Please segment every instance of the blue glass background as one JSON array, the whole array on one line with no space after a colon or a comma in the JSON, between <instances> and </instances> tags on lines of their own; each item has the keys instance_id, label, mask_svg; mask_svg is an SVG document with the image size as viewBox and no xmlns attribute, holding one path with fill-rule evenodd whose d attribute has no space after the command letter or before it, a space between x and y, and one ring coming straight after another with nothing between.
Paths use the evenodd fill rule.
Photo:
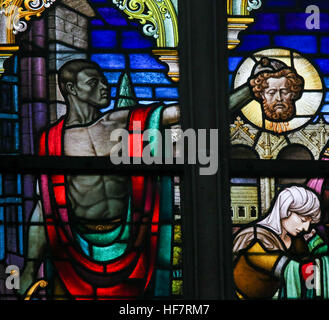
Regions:
<instances>
[{"instance_id":1,"label":"blue glass background","mask_svg":"<svg viewBox=\"0 0 329 320\"><path fill-rule=\"evenodd\" d=\"M103 111L109 110L115 106L115 102L118 82L123 72L129 72L133 88L138 104L147 104L155 102L166 104L176 102L179 98L177 85L167 76L168 66L160 61L152 54L151 50L156 48L156 40L152 37L148 37L143 34L141 25L136 21L130 20L119 10L113 7L106 7L108 1L91 1L94 5L98 15L91 22L91 36L92 52L89 58L98 63L101 67L111 86L111 96L114 98L109 107L104 109Z\"/></svg>"}]
</instances>

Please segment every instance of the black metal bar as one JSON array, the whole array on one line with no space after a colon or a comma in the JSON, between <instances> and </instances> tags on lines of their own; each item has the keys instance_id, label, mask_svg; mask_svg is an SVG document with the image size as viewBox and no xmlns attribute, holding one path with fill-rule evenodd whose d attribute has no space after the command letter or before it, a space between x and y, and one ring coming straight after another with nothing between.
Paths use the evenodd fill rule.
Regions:
<instances>
[{"instance_id":1,"label":"black metal bar","mask_svg":"<svg viewBox=\"0 0 329 320\"><path fill-rule=\"evenodd\" d=\"M53 173L57 172L66 173L78 173L82 174L97 173L105 174L110 172L127 174L136 173L155 173L175 175L183 175L186 170L194 169L197 175L198 168L188 164L154 164L148 165L142 162L141 164L134 164L132 159L130 164L113 164L110 157L46 157L17 155L4 155L0 157L0 172L23 173ZM232 177L324 177L329 176L329 164L327 161L307 160L260 160L248 159L240 160L233 159L218 169L224 172L224 168L228 168L229 175ZM223 158L219 162L223 164Z\"/></svg>"},{"instance_id":2,"label":"black metal bar","mask_svg":"<svg viewBox=\"0 0 329 320\"><path fill-rule=\"evenodd\" d=\"M324 177L329 176L329 162L325 161L307 160L258 160L247 159L243 160L230 160L230 176L233 177L287 177L291 178L296 177L303 177L307 178L314 177Z\"/></svg>"},{"instance_id":3,"label":"black metal bar","mask_svg":"<svg viewBox=\"0 0 329 320\"><path fill-rule=\"evenodd\" d=\"M155 174L178 175L183 174L183 169L184 165L174 164L155 164L147 165L142 163L140 164L134 164L131 157L131 164L115 164L112 162L110 157L64 157L17 156L0 156L0 172L13 173L33 173L37 174L44 173L59 173L64 174L68 173L73 174L94 174L92 173L106 174L110 173L131 174L135 175L140 173L147 174Z\"/></svg>"}]
</instances>

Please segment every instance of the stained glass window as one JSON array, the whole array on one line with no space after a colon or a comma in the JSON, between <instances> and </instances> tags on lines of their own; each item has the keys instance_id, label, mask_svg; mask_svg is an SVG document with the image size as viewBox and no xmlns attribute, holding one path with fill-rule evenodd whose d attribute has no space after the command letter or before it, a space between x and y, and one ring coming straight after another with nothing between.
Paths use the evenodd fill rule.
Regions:
<instances>
[{"instance_id":1,"label":"stained glass window","mask_svg":"<svg viewBox=\"0 0 329 320\"><path fill-rule=\"evenodd\" d=\"M244 1L245 7L239 5L240 1L228 1L228 38L229 54L228 61L230 96L229 106L231 114L230 136L232 161L245 167L231 176L231 203L233 230L233 272L236 299L322 299L328 297L326 264L328 258L327 203L326 178L314 178L320 173L319 163L327 159L328 138L327 97L327 78L328 70L326 40L328 13L328 1Z\"/></svg>"},{"instance_id":2,"label":"stained glass window","mask_svg":"<svg viewBox=\"0 0 329 320\"><path fill-rule=\"evenodd\" d=\"M171 0L73 0L11 1L1 1L0 106L0 214L0 299L63 300L208 298L251 299L319 299L328 298L328 172L329 71L328 66L328 27L329 7L327 1L282 0L229 0L225 1ZM214 145L188 147L186 154L196 154L199 164L147 164L144 160L145 136L154 161L177 153L180 129L213 130ZM207 176L200 174L202 154L214 154L219 168ZM173 150L162 148L160 135L169 129Z\"/></svg>"},{"instance_id":3,"label":"stained glass window","mask_svg":"<svg viewBox=\"0 0 329 320\"><path fill-rule=\"evenodd\" d=\"M129 157L141 157L136 144L140 143L144 130L180 129L178 83L179 79L178 48L178 1L118 1L71 1L54 1L16 2L0 1L4 19L1 23L2 30L12 23L10 29L0 34L3 48L0 88L0 151L2 155L37 156L41 162L53 157L64 160L68 157L108 157L111 152L110 134L118 127L128 131L130 144ZM0 299L65 300L77 299L90 300L130 298L164 298L181 297L183 293L182 246L180 176L174 175L117 172L110 174L99 172L91 174L59 172L0 173L0 253L1 265L9 268L8 275L1 278ZM30 13L32 20L20 16L20 10ZM157 139L153 137L153 156L157 151Z\"/></svg>"}]
</instances>

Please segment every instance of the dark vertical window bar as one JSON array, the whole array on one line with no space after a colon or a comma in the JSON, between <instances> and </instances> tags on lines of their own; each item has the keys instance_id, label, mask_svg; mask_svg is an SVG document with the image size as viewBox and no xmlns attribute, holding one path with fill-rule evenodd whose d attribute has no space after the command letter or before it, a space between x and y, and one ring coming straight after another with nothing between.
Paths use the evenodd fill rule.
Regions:
<instances>
[{"instance_id":1,"label":"dark vertical window bar","mask_svg":"<svg viewBox=\"0 0 329 320\"><path fill-rule=\"evenodd\" d=\"M219 129L219 169L216 175L208 176L200 176L198 166L186 165L184 173L182 196L182 206L184 273L184 297L190 299L232 299L232 236L228 171L228 121L226 111L226 91L227 73L225 60L226 44L226 2L209 0L202 1L180 1L180 29L181 33L180 52L181 81L180 83L183 129L191 128L196 129Z\"/></svg>"}]
</instances>

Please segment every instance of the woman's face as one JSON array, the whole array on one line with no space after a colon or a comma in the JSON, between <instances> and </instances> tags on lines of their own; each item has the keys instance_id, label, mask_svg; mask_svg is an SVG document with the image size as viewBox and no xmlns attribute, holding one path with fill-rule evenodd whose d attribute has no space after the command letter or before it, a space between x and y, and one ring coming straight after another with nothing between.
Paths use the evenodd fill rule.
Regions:
<instances>
[{"instance_id":1,"label":"woman's face","mask_svg":"<svg viewBox=\"0 0 329 320\"><path fill-rule=\"evenodd\" d=\"M289 217L282 219L281 222L282 228L289 234L293 236L297 236L300 233L304 231L307 232L309 229L312 218L308 216L303 216L298 214L294 212L292 212Z\"/></svg>"}]
</instances>

